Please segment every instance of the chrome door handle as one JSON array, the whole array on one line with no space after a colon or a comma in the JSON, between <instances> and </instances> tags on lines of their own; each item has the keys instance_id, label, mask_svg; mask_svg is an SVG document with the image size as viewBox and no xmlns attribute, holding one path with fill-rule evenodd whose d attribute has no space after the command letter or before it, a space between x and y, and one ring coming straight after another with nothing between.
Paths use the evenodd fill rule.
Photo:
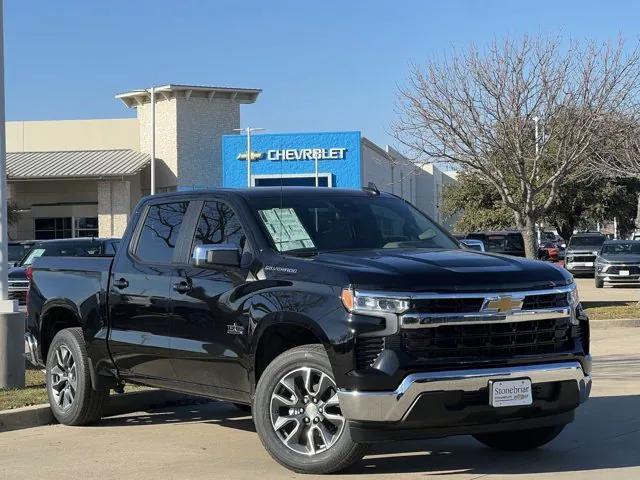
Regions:
<instances>
[{"instance_id":1,"label":"chrome door handle","mask_svg":"<svg viewBox=\"0 0 640 480\"><path fill-rule=\"evenodd\" d=\"M115 287L119 289L124 289L128 287L129 286L129 282L124 278L119 278L121 279L115 280L111 284Z\"/></svg>"}]
</instances>

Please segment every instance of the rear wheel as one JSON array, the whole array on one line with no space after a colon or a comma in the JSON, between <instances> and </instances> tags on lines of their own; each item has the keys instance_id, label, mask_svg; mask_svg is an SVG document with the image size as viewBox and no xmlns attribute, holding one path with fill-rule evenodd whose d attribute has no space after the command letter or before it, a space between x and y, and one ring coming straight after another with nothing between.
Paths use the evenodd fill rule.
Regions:
<instances>
[{"instance_id":1,"label":"rear wheel","mask_svg":"<svg viewBox=\"0 0 640 480\"><path fill-rule=\"evenodd\" d=\"M363 457L366 450L365 445L356 443L351 439L347 420L343 417L338 400L337 390L328 358L322 345L304 345L284 352L268 365L258 382L253 408L253 416L257 432L265 448L276 461L295 472L314 474L332 473L345 469Z\"/></svg>"},{"instance_id":2,"label":"rear wheel","mask_svg":"<svg viewBox=\"0 0 640 480\"><path fill-rule=\"evenodd\" d=\"M534 449L542 446L548 443L557 437L564 428L563 424L558 426L544 427L535 429L519 431L490 433L474 435L474 438L480 442L494 449L509 451L522 451Z\"/></svg>"},{"instance_id":3,"label":"rear wheel","mask_svg":"<svg viewBox=\"0 0 640 480\"><path fill-rule=\"evenodd\" d=\"M50 407L55 418L61 423L67 425L82 425L91 423L101 418L103 405L109 393L108 388L101 388L94 390L91 385L89 364L85 343L81 328L71 328L62 330L56 334L49 348L46 365L46 384Z\"/></svg>"}]
</instances>

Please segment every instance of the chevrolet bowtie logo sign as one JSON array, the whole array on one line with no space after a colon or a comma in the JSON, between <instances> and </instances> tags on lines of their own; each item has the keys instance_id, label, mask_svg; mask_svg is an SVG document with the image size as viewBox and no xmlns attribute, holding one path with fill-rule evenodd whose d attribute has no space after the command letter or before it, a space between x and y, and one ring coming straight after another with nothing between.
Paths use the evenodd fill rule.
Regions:
<instances>
[{"instance_id":1,"label":"chevrolet bowtie logo sign","mask_svg":"<svg viewBox=\"0 0 640 480\"><path fill-rule=\"evenodd\" d=\"M515 310L521 310L523 303L523 299L519 298L515 298L509 295L505 295L503 296L493 297L485 299L482 309L484 311L489 311L501 313L509 313Z\"/></svg>"}]
</instances>

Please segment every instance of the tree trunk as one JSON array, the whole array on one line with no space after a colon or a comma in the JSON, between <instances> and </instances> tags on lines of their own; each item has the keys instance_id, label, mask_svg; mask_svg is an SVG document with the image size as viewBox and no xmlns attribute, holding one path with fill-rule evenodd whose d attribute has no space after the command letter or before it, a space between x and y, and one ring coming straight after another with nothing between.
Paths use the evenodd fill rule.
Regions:
<instances>
[{"instance_id":1,"label":"tree trunk","mask_svg":"<svg viewBox=\"0 0 640 480\"><path fill-rule=\"evenodd\" d=\"M523 236L525 249L525 253L527 258L532 259L538 259L537 242L536 229L534 220L530 218L527 218L524 225L523 224L520 228Z\"/></svg>"}]
</instances>

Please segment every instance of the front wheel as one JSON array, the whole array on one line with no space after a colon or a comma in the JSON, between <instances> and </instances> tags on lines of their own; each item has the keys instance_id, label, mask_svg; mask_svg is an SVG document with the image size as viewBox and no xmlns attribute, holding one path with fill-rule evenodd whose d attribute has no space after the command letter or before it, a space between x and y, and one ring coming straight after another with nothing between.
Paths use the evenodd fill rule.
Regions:
<instances>
[{"instance_id":1,"label":"front wheel","mask_svg":"<svg viewBox=\"0 0 640 480\"><path fill-rule=\"evenodd\" d=\"M597 277L595 277L595 287L598 288L603 288L604 286L604 281L601 279Z\"/></svg>"},{"instance_id":2,"label":"front wheel","mask_svg":"<svg viewBox=\"0 0 640 480\"><path fill-rule=\"evenodd\" d=\"M269 364L263 373L257 385L253 408L253 416L257 432L265 448L274 459L285 467L298 473L317 474L332 473L345 469L363 457L367 446L355 442L351 439L347 420L343 417L338 400L337 389L328 358L323 345L304 345L284 352Z\"/></svg>"},{"instance_id":3,"label":"front wheel","mask_svg":"<svg viewBox=\"0 0 640 480\"><path fill-rule=\"evenodd\" d=\"M494 449L509 451L522 451L531 450L542 446L548 443L557 437L564 429L564 425L545 427L527 430L491 433L473 435L476 440Z\"/></svg>"},{"instance_id":4,"label":"front wheel","mask_svg":"<svg viewBox=\"0 0 640 480\"><path fill-rule=\"evenodd\" d=\"M51 410L58 422L67 425L83 425L97 421L101 417L103 405L108 396L109 391L105 388L93 389L90 378L89 362L82 330L78 328L71 328L62 330L56 334L49 348L46 364L46 386Z\"/></svg>"}]
</instances>

